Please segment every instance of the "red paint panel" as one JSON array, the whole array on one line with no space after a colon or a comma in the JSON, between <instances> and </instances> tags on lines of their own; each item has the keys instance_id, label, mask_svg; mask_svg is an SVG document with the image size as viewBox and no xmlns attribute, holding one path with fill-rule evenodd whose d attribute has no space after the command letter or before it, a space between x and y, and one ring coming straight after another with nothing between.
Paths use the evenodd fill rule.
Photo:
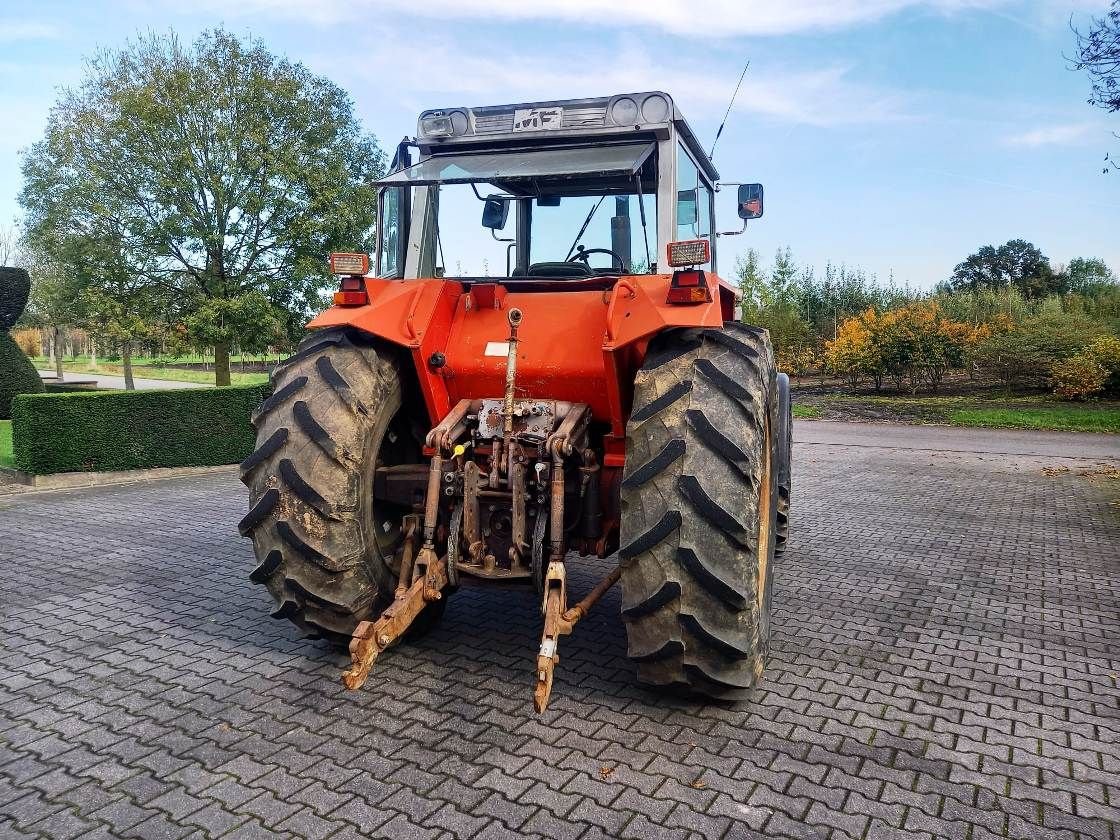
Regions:
<instances>
[{"instance_id":1,"label":"red paint panel","mask_svg":"<svg viewBox=\"0 0 1120 840\"><path fill-rule=\"evenodd\" d=\"M517 380L519 396L589 403L596 418L609 419L602 346L606 322L605 293L600 291L507 293L501 309L478 307L471 295L460 298L445 350L448 370L445 377L451 405L461 398L501 397L504 389L505 355L500 349L509 337L508 310L515 307L522 310L523 318L519 330ZM492 344L492 355L486 355L487 344Z\"/></svg>"},{"instance_id":2,"label":"red paint panel","mask_svg":"<svg viewBox=\"0 0 1120 840\"><path fill-rule=\"evenodd\" d=\"M721 283L718 300L687 307L666 305L669 275L623 277L611 291L586 290L518 292L499 284L489 284L468 293L453 279L395 280L365 279L370 305L331 308L314 319L309 328L350 325L409 349L432 424L437 423L460 398L501 397L504 385L505 352L486 353L487 343L504 343L509 336L508 308L519 307L525 316L519 329L518 378L519 396L589 403L596 419L611 422L612 434L621 439L631 406L633 380L650 336L672 327L718 326L733 312L734 298L730 288L711 275L711 281ZM429 364L434 353L443 353L447 364L437 368Z\"/></svg>"}]
</instances>

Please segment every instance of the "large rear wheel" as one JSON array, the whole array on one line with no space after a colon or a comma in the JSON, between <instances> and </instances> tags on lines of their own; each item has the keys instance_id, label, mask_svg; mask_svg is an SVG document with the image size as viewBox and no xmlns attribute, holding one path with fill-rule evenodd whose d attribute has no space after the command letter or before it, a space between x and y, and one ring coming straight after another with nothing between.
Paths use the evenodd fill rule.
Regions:
<instances>
[{"instance_id":1,"label":"large rear wheel","mask_svg":"<svg viewBox=\"0 0 1120 840\"><path fill-rule=\"evenodd\" d=\"M636 662L640 682L683 689L709 696L728 697L752 686L761 678L769 645L769 618L777 508L778 417L774 355L766 331L730 322L722 329L693 329L669 332L655 338L635 382L634 409L627 427L627 456L622 488L621 561L624 617L630 658Z\"/></svg>"},{"instance_id":2,"label":"large rear wheel","mask_svg":"<svg viewBox=\"0 0 1120 840\"><path fill-rule=\"evenodd\" d=\"M776 473L778 487L775 556L780 559L785 554L790 534L790 514L792 483L792 412L790 388L788 374L778 372L777 377L778 401L778 421L777 432L779 452Z\"/></svg>"},{"instance_id":3,"label":"large rear wheel","mask_svg":"<svg viewBox=\"0 0 1120 840\"><path fill-rule=\"evenodd\" d=\"M391 602L399 571L402 517L412 511L373 499L374 475L377 467L421 462L425 419L412 416L403 403L400 369L392 351L359 331L340 328L314 333L273 376L274 391L252 417L258 431L256 450L241 464L241 479L249 488L250 511L239 524L240 532L253 540L258 563L249 579L267 587L278 606L272 616L289 619L307 634L345 645L358 622L376 617ZM413 628L435 623L444 601L436 602L440 606L421 615Z\"/></svg>"}]
</instances>

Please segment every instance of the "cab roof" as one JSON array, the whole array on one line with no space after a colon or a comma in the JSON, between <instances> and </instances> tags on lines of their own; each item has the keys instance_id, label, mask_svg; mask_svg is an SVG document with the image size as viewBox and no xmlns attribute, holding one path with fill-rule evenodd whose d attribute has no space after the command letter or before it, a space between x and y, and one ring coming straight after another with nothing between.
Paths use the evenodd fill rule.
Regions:
<instances>
[{"instance_id":1,"label":"cab roof","mask_svg":"<svg viewBox=\"0 0 1120 840\"><path fill-rule=\"evenodd\" d=\"M469 147L473 149L503 146L513 143L523 146L542 145L583 140L629 137L639 141L641 134L667 140L673 133L686 146L711 180L718 180L718 174L695 135L669 95L659 90L580 99L547 101L476 107L456 107L427 110L420 114L417 126L417 142L424 154L440 154L452 148Z\"/></svg>"}]
</instances>

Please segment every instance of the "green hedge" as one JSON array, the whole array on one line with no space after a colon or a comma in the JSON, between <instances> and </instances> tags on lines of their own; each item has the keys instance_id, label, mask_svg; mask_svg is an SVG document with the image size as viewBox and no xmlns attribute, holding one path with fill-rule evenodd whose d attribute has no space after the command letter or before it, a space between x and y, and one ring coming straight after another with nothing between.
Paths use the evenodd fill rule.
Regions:
<instances>
[{"instance_id":1,"label":"green hedge","mask_svg":"<svg viewBox=\"0 0 1120 840\"><path fill-rule=\"evenodd\" d=\"M255 433L248 419L270 388L266 385L239 387L20 395L11 404L15 468L34 474L230 464L241 461L254 449Z\"/></svg>"}]
</instances>

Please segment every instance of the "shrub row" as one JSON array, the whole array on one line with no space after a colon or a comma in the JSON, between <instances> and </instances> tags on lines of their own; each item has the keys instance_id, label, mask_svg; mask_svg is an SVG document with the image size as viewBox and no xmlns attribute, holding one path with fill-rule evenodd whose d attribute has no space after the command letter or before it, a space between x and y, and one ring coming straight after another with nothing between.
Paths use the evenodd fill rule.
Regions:
<instances>
[{"instance_id":1,"label":"shrub row","mask_svg":"<svg viewBox=\"0 0 1120 840\"><path fill-rule=\"evenodd\" d=\"M12 402L13 445L16 468L34 474L232 464L241 461L253 450L255 435L249 418L269 390L268 384L240 387L19 395Z\"/></svg>"}]
</instances>

